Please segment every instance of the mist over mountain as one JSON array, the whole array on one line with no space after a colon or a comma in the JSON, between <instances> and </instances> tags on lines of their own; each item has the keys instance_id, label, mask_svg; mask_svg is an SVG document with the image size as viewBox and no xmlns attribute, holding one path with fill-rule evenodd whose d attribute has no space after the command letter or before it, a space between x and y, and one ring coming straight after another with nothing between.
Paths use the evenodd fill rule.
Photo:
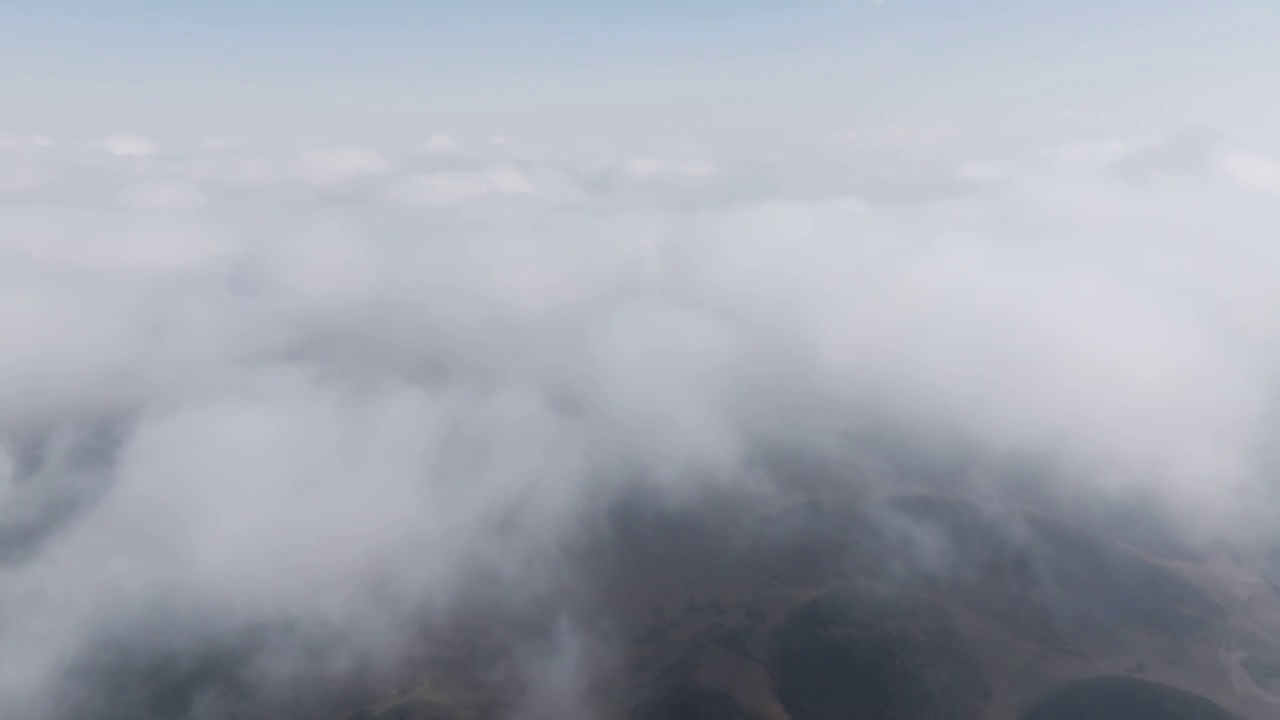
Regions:
<instances>
[{"instance_id":1,"label":"mist over mountain","mask_svg":"<svg viewBox=\"0 0 1280 720\"><path fill-rule=\"evenodd\" d=\"M12 136L0 154L0 716L36 720L392 719L753 718L757 720L1067 718L1263 720L1280 704L1280 500L1274 491L1280 255L1280 161L1225 134L1196 129L1056 138L1001 152L956 138L930 148L819 139L812 153L655 146L596 148L436 134L417 146L183 143L107 133L92 142Z\"/></svg>"}]
</instances>

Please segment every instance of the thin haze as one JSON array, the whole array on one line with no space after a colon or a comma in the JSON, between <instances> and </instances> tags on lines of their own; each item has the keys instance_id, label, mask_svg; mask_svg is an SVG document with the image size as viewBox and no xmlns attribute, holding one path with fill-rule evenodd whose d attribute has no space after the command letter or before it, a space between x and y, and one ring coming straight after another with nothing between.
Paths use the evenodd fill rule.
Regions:
<instances>
[{"instance_id":1,"label":"thin haze","mask_svg":"<svg viewBox=\"0 0 1280 720\"><path fill-rule=\"evenodd\" d=\"M292 643L262 653L262 675L342 671L342 662L395 662L408 624L444 622L485 578L515 603L552 585L565 549L617 499L639 487L682 505L711 492L766 493L761 446L826 452L871 418L928 437L954 437L984 459L1035 457L1061 493L1151 498L1196 539L1267 537L1280 348L1280 144L1266 130L1280 16L1273 3L1080 3L1068 9L891 0L795 6L663 3L610 9L494 2L445 10L432 5L57 3L0 15L0 246L0 716L57 717L83 657L118 633L145 632L152 619L220 633L280 622L343 647L338 667L313 668ZM549 639L557 664L529 660L529 715L563 716L596 658L570 630ZM999 492L998 470L975 480Z\"/></svg>"},{"instance_id":2,"label":"thin haze","mask_svg":"<svg viewBox=\"0 0 1280 720\"><path fill-rule=\"evenodd\" d=\"M0 110L0 123L22 131L91 134L111 129L181 137L192 132L278 138L353 133L410 141L427 126L442 123L501 133L534 132L562 137L607 136L623 128L642 137L702 135L704 141L734 127L752 128L740 141L758 147L765 129L781 134L827 130L838 124L962 123L988 130L1012 113L1023 132L1055 124L1063 114L1084 115L1096 124L1118 115L1161 126L1190 121L1264 130L1273 105L1264 89L1280 66L1272 38L1280 22L1280 9L1266 0L1214 4L1187 0L1033 4L1003 0L882 2L610 2L492 0L470 3L377 1L372 3L124 2L57 1L0 8L0 82L9 101Z\"/></svg>"}]
</instances>

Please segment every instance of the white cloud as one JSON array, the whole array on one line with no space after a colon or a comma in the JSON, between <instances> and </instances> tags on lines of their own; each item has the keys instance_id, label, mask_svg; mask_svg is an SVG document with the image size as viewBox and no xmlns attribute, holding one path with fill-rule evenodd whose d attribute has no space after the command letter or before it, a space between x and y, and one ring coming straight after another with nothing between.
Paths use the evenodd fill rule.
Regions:
<instances>
[{"instance_id":1,"label":"white cloud","mask_svg":"<svg viewBox=\"0 0 1280 720\"><path fill-rule=\"evenodd\" d=\"M1249 190L1272 195L1280 195L1280 162L1259 154L1244 152L1233 152L1222 158L1220 165L1223 172Z\"/></svg>"},{"instance_id":2,"label":"white cloud","mask_svg":"<svg viewBox=\"0 0 1280 720\"><path fill-rule=\"evenodd\" d=\"M384 155L372 150L357 148L328 148L305 151L300 157L295 167L295 176L304 183L320 186L328 186L387 174L392 168L392 164Z\"/></svg>"},{"instance_id":3,"label":"white cloud","mask_svg":"<svg viewBox=\"0 0 1280 720\"><path fill-rule=\"evenodd\" d=\"M677 499L741 481L753 442L854 425L872 405L925 429L947 428L987 453L1048 456L1076 488L1147 490L1187 517L1186 528L1247 529L1268 465L1280 332L1275 163L1260 153L1184 135L1156 142L1137 138L1050 144L1030 153L984 152L962 145L927 163L889 138L877 156L744 162L711 154L556 153L536 161L445 154L207 146L185 157L83 163L78 155L12 155L49 171L51 179L0 199L0 523L42 456L41 479L82 480L55 459L89 456L99 497L26 560L0 567L0 715L37 718L22 705L50 685L101 625L167 602L223 626L284 618L342 628L393 646L406 608L446 608L479 570L523 578L556 555L587 512L619 491L619 466ZM108 450L76 439L101 424L110 427ZM336 198L335 185L364 183Z\"/></svg>"},{"instance_id":4,"label":"white cloud","mask_svg":"<svg viewBox=\"0 0 1280 720\"><path fill-rule=\"evenodd\" d=\"M158 148L149 140L140 136L125 134L118 134L104 138L96 144L98 148L116 156L138 158L147 157L157 154Z\"/></svg>"},{"instance_id":5,"label":"white cloud","mask_svg":"<svg viewBox=\"0 0 1280 720\"><path fill-rule=\"evenodd\" d=\"M264 248L263 260L278 288L313 307L319 306L331 312L344 310L360 303L376 290L382 262L374 246L367 238L351 234L340 227L322 226L275 240Z\"/></svg>"},{"instance_id":6,"label":"white cloud","mask_svg":"<svg viewBox=\"0 0 1280 720\"><path fill-rule=\"evenodd\" d=\"M279 182L280 173L275 164L270 160L243 153L228 153L206 152L186 161L178 171L190 180L233 189L248 189L259 188Z\"/></svg>"},{"instance_id":7,"label":"white cloud","mask_svg":"<svg viewBox=\"0 0 1280 720\"><path fill-rule=\"evenodd\" d=\"M226 148L235 145L235 141L226 138L213 136L215 137L207 137L200 141L199 147L206 150L214 150Z\"/></svg>"},{"instance_id":8,"label":"white cloud","mask_svg":"<svg viewBox=\"0 0 1280 720\"><path fill-rule=\"evenodd\" d=\"M424 152L439 154L446 154L458 152L463 148L457 140L450 136L441 134L435 134L428 138L423 147Z\"/></svg>"},{"instance_id":9,"label":"white cloud","mask_svg":"<svg viewBox=\"0 0 1280 720\"><path fill-rule=\"evenodd\" d=\"M178 180L165 180L134 183L122 189L118 196L119 201L126 206L141 209L157 209L176 210L193 209L203 206L207 201L205 194L193 184Z\"/></svg>"},{"instance_id":10,"label":"white cloud","mask_svg":"<svg viewBox=\"0 0 1280 720\"><path fill-rule=\"evenodd\" d=\"M660 178L691 179L697 180L715 176L718 171L715 165L708 161L701 159L679 160L670 160L648 157L634 158L624 165L624 171L629 175L637 179Z\"/></svg>"},{"instance_id":11,"label":"white cloud","mask_svg":"<svg viewBox=\"0 0 1280 720\"><path fill-rule=\"evenodd\" d=\"M234 249L235 243L216 227L199 219L186 217L180 212L158 214L110 212L85 208L69 209L38 207L0 209L0 224L8 231L0 235L0 253L8 253L12 273L31 272L40 280L47 271L59 276L70 268L76 269L66 277L82 274L86 278L110 280L117 275L141 272L175 276L216 263ZM173 209L179 211L193 208L179 206Z\"/></svg>"},{"instance_id":12,"label":"white cloud","mask_svg":"<svg viewBox=\"0 0 1280 720\"><path fill-rule=\"evenodd\" d=\"M5 132L0 132L0 150L38 148L49 148L55 145L53 139L46 135L40 134L24 134Z\"/></svg>"},{"instance_id":13,"label":"white cloud","mask_svg":"<svg viewBox=\"0 0 1280 720\"><path fill-rule=\"evenodd\" d=\"M535 196L540 192L529 178L518 169L509 165L495 165L474 171L442 171L415 174L400 179L389 190L390 197L396 202L409 207L446 207L493 195Z\"/></svg>"}]
</instances>

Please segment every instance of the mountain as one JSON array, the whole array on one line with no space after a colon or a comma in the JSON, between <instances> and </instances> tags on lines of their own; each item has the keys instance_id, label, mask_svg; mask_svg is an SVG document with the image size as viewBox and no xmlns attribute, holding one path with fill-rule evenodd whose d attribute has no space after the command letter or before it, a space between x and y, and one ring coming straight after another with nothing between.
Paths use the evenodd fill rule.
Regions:
<instances>
[{"instance_id":1,"label":"mountain","mask_svg":"<svg viewBox=\"0 0 1280 720\"><path fill-rule=\"evenodd\" d=\"M301 628L267 625L205 636L153 631L184 624L152 615L147 643L125 629L103 639L98 652L74 668L61 717L109 720L597 720L1268 720L1280 716L1280 554L1189 543L1152 508L1108 506L1104 513L1042 498L982 503L979 493L948 494L942 486L889 494L826 481L799 484L755 498L736 490L681 504L639 494L612 504L569 543L540 591L514 599L482 584L442 622L404 631L417 651L363 664L341 656L321 671L263 683L260 659L281 646L300 656L324 658L329 646Z\"/></svg>"},{"instance_id":2,"label":"mountain","mask_svg":"<svg viewBox=\"0 0 1280 720\"><path fill-rule=\"evenodd\" d=\"M1137 521L1099 529L1032 509L998 511L942 494L911 494L871 500L853 495L798 498L772 507L676 513L644 508L615 516L583 563L600 582L626 657L582 717L657 720L1261 720L1280 716L1280 600L1263 564L1224 552L1197 553L1137 529ZM476 700L494 691L423 671L416 687L350 716L349 720L471 720L520 714L511 707Z\"/></svg>"}]
</instances>

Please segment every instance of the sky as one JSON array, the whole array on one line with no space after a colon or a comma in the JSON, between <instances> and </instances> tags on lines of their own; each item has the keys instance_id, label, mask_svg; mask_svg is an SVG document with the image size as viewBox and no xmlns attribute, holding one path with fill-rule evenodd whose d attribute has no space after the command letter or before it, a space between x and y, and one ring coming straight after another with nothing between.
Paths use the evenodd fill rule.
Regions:
<instances>
[{"instance_id":1,"label":"sky","mask_svg":"<svg viewBox=\"0 0 1280 720\"><path fill-rule=\"evenodd\" d=\"M524 113L551 127L586 109L611 124L756 111L788 114L800 127L816 113L850 122L895 122L980 108L1047 115L1073 110L1147 115L1170 103L1219 121L1247 125L1264 101L1234 84L1245 78L1261 82L1280 66L1280 54L1270 41L1280 23L1280 10L1263 0L1211 4L1194 0L1052 3L978 1L735 3L534 2L416 3L383 0L367 3L62 2L9 4L0 9L0 87L12 100L0 113L0 123L26 129L44 124L84 133L86 118L119 123L123 130L188 134L273 125L278 133L302 127L314 132L376 131L402 137L414 123L488 123L495 112ZM1208 106L1187 98L1190 89L1216 99Z\"/></svg>"},{"instance_id":2,"label":"sky","mask_svg":"<svg viewBox=\"0 0 1280 720\"><path fill-rule=\"evenodd\" d=\"M1280 535L1274 483L1280 356L1280 139L1274 129L1280 7L1269 1L956 2L660 3L98 3L0 3L0 638L0 716L47 720L91 716L96 690L75 675L115 635L159 640L247 632L274 622L323 639L342 658L400 659L407 626L444 621L481 584L514 606L547 590L574 542L636 486L678 506L721 492L768 497L772 481L760 447L826 455L852 468L858 428L884 422L925 454L949 437L975 461L954 482L1001 499L1006 466L1030 457L1053 493L1080 498L1141 498L1190 539L1264 546ZM285 639L253 662L254 678L308 677L309 646ZM866 480L891 493L908 480L889 471Z\"/></svg>"}]
</instances>

